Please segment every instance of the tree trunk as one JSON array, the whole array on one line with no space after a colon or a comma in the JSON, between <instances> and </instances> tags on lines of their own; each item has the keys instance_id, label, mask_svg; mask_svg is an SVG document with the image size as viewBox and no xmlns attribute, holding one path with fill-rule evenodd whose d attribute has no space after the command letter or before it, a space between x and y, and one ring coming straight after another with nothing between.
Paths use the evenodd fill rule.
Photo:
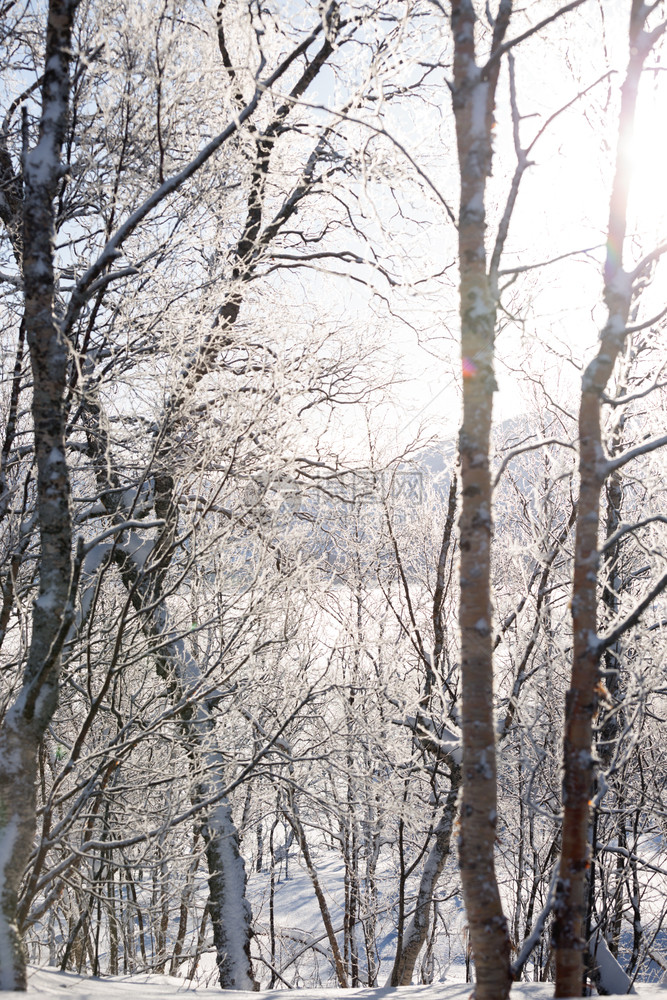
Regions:
<instances>
[{"instance_id":1,"label":"tree trunk","mask_svg":"<svg viewBox=\"0 0 667 1000\"><path fill-rule=\"evenodd\" d=\"M485 192L492 161L492 131L499 58L483 71L475 61L475 14L471 0L452 3L452 32L454 40L454 75L453 96L460 174L459 251L461 344L463 379L463 417L459 440L462 494L460 523L460 609L463 755L463 784L459 849L462 884L476 973L476 1000L501 1000L508 996L511 982L509 934L499 895L494 863L497 811L496 770L496 740L493 709L492 612L490 586L492 528L489 453L493 393L496 388L493 366L496 302L486 268L485 233ZM496 20L492 50L501 45L511 12L511 2L502 2Z\"/></svg>"},{"instance_id":2,"label":"tree trunk","mask_svg":"<svg viewBox=\"0 0 667 1000\"><path fill-rule=\"evenodd\" d=\"M26 990L25 955L16 921L17 891L35 839L37 758L40 741L57 708L62 646L71 616L70 587L72 580L72 529L69 475L65 455L65 425L63 399L68 353L54 310L55 296L53 233L54 229L54 202L60 177L60 157L67 121L70 84L71 31L77 0L49 0L41 117L37 145L24 156L23 244L24 320L33 376L32 410L37 470L37 509L40 537L39 570L39 595L33 606L31 646L20 693L5 717L0 735L0 990Z\"/></svg>"},{"instance_id":3,"label":"tree trunk","mask_svg":"<svg viewBox=\"0 0 667 1000\"><path fill-rule=\"evenodd\" d=\"M295 807L293 800L289 807L284 809L284 815L294 831L299 844L307 871L312 883L331 950L339 988L348 989L347 974L336 936L329 908L314 865L310 853L304 829Z\"/></svg>"},{"instance_id":4,"label":"tree trunk","mask_svg":"<svg viewBox=\"0 0 667 1000\"><path fill-rule=\"evenodd\" d=\"M250 955L250 943L252 915L250 905L246 898L246 875L244 862L239 849L238 834L232 818L231 807L227 799L223 799L211 810L202 826L202 833L206 846L206 854L209 872L209 912L211 916L219 979L223 989L248 990L258 990L258 984L254 979Z\"/></svg>"},{"instance_id":5,"label":"tree trunk","mask_svg":"<svg viewBox=\"0 0 667 1000\"><path fill-rule=\"evenodd\" d=\"M601 333L598 352L583 374L579 418L579 495L575 541L575 558L572 597L573 657L570 688L567 694L564 742L563 813L562 849L556 900L553 938L556 956L556 997L580 996L583 990L585 940L583 930L586 906L587 871L590 865L588 835L590 820L590 799L593 786L592 723L597 706L600 676L600 644L597 636L600 497L608 472L602 442L601 413L605 390L626 339L626 329L633 290L633 278L622 266L630 175L627 159L631 143L639 80L645 60L660 33L643 31L649 9L638 0L632 0L630 24L630 59L621 94L618 153L610 203L607 251L604 275L604 297L607 308L607 321Z\"/></svg>"},{"instance_id":6,"label":"tree trunk","mask_svg":"<svg viewBox=\"0 0 667 1000\"><path fill-rule=\"evenodd\" d=\"M158 644L155 656L157 674L166 679L171 698L183 704L179 714L184 746L189 757L194 786L193 803L202 805L204 813L201 829L208 866L209 898L208 911L211 918L221 989L254 990L259 988L254 978L250 954L252 911L245 896L246 874L236 827L233 821L230 803L224 793L225 761L218 748L213 703L204 694L210 685L195 656L191 655L183 639L176 637L163 589L164 580L173 554L173 541L177 528L177 506L174 496L174 481L167 471L169 459L168 444L163 444L162 453L156 458L154 511L165 523L152 549L148 566L138 563L120 544L113 550L123 583L138 615L145 636ZM101 408L91 391L88 403L89 424L88 433L89 452L98 461L97 474L102 500L109 514L119 522L126 518L117 489L117 477L107 469L105 449L106 441L100 419ZM215 799L215 803L208 811L203 804Z\"/></svg>"},{"instance_id":7,"label":"tree trunk","mask_svg":"<svg viewBox=\"0 0 667 1000\"><path fill-rule=\"evenodd\" d=\"M209 898L208 909L212 924L220 984L224 990L257 990L259 986L254 978L250 954L250 941L252 934L252 911L246 896L246 871L240 848L238 831L234 823L229 798L224 794L225 776L225 763L223 755L218 749L213 706L205 697L191 697L198 690L208 685L196 661L187 651L182 640L173 640L162 647L160 655L161 669L172 679L174 697L184 699L185 705L181 717L186 747L191 758L193 771L199 774L193 798L195 803L203 804L215 799L215 804L206 809L201 827L208 867ZM164 612L163 628L169 624L166 609L158 604L157 613Z\"/></svg>"}]
</instances>

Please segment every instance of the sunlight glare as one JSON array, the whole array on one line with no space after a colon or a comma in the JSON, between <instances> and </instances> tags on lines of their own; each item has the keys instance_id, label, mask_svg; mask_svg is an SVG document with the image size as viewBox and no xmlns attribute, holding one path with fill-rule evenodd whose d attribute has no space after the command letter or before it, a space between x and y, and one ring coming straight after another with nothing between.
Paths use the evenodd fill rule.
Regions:
<instances>
[{"instance_id":1,"label":"sunlight glare","mask_svg":"<svg viewBox=\"0 0 667 1000\"><path fill-rule=\"evenodd\" d=\"M656 70L653 78L646 81L648 85L642 88L638 105L633 140L628 155L631 172L630 217L636 225L638 234L642 237L662 242L667 234L667 179L666 175L667 153L667 78L664 71Z\"/></svg>"}]
</instances>

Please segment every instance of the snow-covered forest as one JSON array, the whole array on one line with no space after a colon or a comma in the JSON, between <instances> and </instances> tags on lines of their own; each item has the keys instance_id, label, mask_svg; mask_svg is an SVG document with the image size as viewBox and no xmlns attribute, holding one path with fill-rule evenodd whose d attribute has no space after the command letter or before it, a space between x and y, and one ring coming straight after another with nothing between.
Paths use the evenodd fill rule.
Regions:
<instances>
[{"instance_id":1,"label":"snow-covered forest","mask_svg":"<svg viewBox=\"0 0 667 1000\"><path fill-rule=\"evenodd\" d=\"M157 0L0 0L0 989L65 994L83 977L113 977L107 990L91 979L90 996L123 993L118 976L161 996L180 989L278 991L302 987L321 999L341 988L410 988L422 998L468 995L472 981L477 1000L505 1000L513 983L529 997L624 993L667 974L667 688L666 315L663 255L667 252L665 10L662 0Z\"/></svg>"}]
</instances>

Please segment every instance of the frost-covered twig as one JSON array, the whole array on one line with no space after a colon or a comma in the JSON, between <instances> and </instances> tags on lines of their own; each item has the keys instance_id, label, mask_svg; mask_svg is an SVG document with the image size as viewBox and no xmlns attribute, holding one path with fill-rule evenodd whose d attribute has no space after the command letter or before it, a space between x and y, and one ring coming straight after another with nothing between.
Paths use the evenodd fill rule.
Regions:
<instances>
[{"instance_id":1,"label":"frost-covered twig","mask_svg":"<svg viewBox=\"0 0 667 1000\"><path fill-rule=\"evenodd\" d=\"M547 919L554 905L556 884L558 877L558 868L556 864L551 880L544 905L537 917L529 935L525 939L515 961L511 964L512 978L517 981L530 955L539 942Z\"/></svg>"},{"instance_id":2,"label":"frost-covered twig","mask_svg":"<svg viewBox=\"0 0 667 1000\"><path fill-rule=\"evenodd\" d=\"M621 622L609 631L598 637L597 648L601 651L610 647L621 638L623 634L638 622L644 612L667 587L667 571L662 576L643 598Z\"/></svg>"},{"instance_id":3,"label":"frost-covered twig","mask_svg":"<svg viewBox=\"0 0 667 1000\"><path fill-rule=\"evenodd\" d=\"M182 170L168 178L126 219L107 242L97 259L82 275L75 286L62 326L63 332L67 333L73 326L90 295L94 284L107 267L121 256L121 248L143 220L151 214L162 202L180 189L241 127L253 115L264 95L270 92L275 83L284 75L298 58L305 53L312 43L323 32L323 24L319 23L308 36L285 57L277 68L264 80L258 83L251 99L229 124L202 149Z\"/></svg>"},{"instance_id":4,"label":"frost-covered twig","mask_svg":"<svg viewBox=\"0 0 667 1000\"><path fill-rule=\"evenodd\" d=\"M576 450L572 443L556 438L546 438L533 443L518 447L509 452L503 459L495 477L493 484L494 489L498 484L506 468L513 459L524 453L539 449L540 448L552 445L557 445L572 450Z\"/></svg>"}]
</instances>

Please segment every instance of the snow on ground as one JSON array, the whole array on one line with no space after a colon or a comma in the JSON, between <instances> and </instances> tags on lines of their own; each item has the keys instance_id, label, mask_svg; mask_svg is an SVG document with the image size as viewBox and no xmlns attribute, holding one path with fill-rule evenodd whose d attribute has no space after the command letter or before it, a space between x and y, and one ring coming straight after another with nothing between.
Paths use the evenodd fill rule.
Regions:
<instances>
[{"instance_id":1,"label":"snow on ground","mask_svg":"<svg viewBox=\"0 0 667 1000\"><path fill-rule=\"evenodd\" d=\"M328 958L325 929L310 879L295 848L289 854L287 871L281 863L275 888L276 968L300 989L302 984L323 982L335 985L335 974ZM376 871L377 892L375 933L380 967L378 981L386 982L391 972L396 950L396 874L390 852L380 852ZM465 915L458 897L441 906L441 913L446 919L447 932L438 938L434 979L454 984L465 982ZM312 853L334 927L342 933L345 868L341 855L318 842L314 831ZM252 907L257 944L268 957L269 899L269 880L266 872L249 874L248 894ZM215 955L206 953L200 963L197 978L200 986L216 983ZM418 879L416 875L408 884L407 892L416 892ZM323 952L303 948L309 942L322 945ZM261 975L269 976L259 962L255 970Z\"/></svg>"},{"instance_id":2,"label":"snow on ground","mask_svg":"<svg viewBox=\"0 0 667 1000\"><path fill-rule=\"evenodd\" d=\"M458 898L443 901L442 912L446 914L448 933L440 939L433 985L398 988L380 987L342 990L332 985L264 990L259 993L223 991L218 988L214 949L210 946L201 957L194 981L170 976L141 974L97 979L30 965L28 997L41 997L59 1000L170 1000L178 998L224 998L228 1000L288 1000L353 1000L469 1000L473 985L465 983L464 939L465 917ZM275 896L276 965L292 982L335 982L334 974L325 948L321 955L305 945L324 941L324 927L310 879L295 848L290 853L286 851L276 875ZM392 908L393 898L384 892L385 887L394 885L393 873L386 869L387 859L381 856L378 866L377 935L380 966L379 982L386 982L392 967L396 944L395 915ZM319 878L334 924L341 929L344 870L340 855L317 843L314 853ZM269 883L266 871L249 875L248 885L255 921L257 941L265 955L268 951ZM552 1000L553 984L520 983L512 991L512 1000ZM667 1000L667 975L666 986L637 984L636 991L641 1000ZM203 906L208 889L202 878L199 895ZM7 993L6 997L24 998L26 993ZM256 962L257 972L267 975L262 963ZM198 928L199 918L192 925Z\"/></svg>"},{"instance_id":3,"label":"snow on ground","mask_svg":"<svg viewBox=\"0 0 667 1000\"><path fill-rule=\"evenodd\" d=\"M397 988L382 987L342 990L335 988L317 988L263 991L259 993L223 991L216 988L189 988L183 979L160 975L141 975L100 979L85 978L71 973L61 973L56 970L30 968L27 997L56 998L60 1000L165 1000L169 998L226 998L230 1000L286 1000L287 996L294 1000L384 1000L467 1000L471 992L471 985L458 983L437 983L432 985ZM513 1000L549 1000L553 995L553 984L534 984L522 983L515 986L512 992ZM667 987L640 986L636 988L641 1000L667 1000ZM10 992L2 996L18 1000L26 997L26 993Z\"/></svg>"}]
</instances>

